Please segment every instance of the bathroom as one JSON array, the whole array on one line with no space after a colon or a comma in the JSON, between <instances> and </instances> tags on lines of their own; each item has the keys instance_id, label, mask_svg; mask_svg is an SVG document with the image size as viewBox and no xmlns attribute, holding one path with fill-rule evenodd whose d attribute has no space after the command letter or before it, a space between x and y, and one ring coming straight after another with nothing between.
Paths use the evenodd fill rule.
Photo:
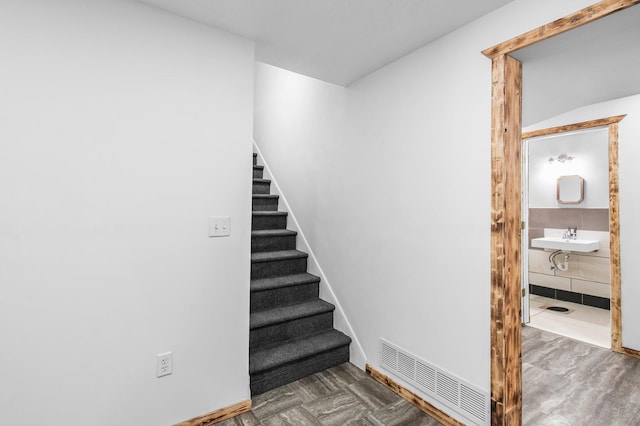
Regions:
<instances>
[{"instance_id":1,"label":"bathroom","mask_svg":"<svg viewBox=\"0 0 640 426\"><path fill-rule=\"evenodd\" d=\"M524 234L529 238L524 242L523 271L523 286L526 291L523 301L523 321L531 326L604 347L611 348L611 321L610 308L611 292L609 192L609 139L607 126L575 131L569 131L525 139L523 181L523 212ZM543 241L554 238L567 241L572 244L588 241L596 245L588 248L573 246L569 249L559 250L555 241L548 247Z\"/></svg>"}]
</instances>

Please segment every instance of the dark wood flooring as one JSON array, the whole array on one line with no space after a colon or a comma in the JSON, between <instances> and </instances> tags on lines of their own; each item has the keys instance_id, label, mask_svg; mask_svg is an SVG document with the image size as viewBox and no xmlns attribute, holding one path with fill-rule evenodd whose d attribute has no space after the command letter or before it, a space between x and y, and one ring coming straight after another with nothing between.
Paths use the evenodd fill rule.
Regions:
<instances>
[{"instance_id":1,"label":"dark wood flooring","mask_svg":"<svg viewBox=\"0 0 640 426\"><path fill-rule=\"evenodd\" d=\"M252 398L252 411L217 424L223 426L253 426L257 425L280 426L303 426L326 425L345 426L358 425L389 426L398 425L421 426L433 426L441 424L387 388L370 377L366 373L349 363L341 365L256 396Z\"/></svg>"}]
</instances>

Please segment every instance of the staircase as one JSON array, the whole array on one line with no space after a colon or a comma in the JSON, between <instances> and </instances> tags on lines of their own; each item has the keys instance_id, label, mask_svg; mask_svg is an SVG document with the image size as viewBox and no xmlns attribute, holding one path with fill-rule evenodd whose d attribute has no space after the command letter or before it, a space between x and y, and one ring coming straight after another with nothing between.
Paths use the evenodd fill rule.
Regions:
<instances>
[{"instance_id":1,"label":"staircase","mask_svg":"<svg viewBox=\"0 0 640 426\"><path fill-rule=\"evenodd\" d=\"M342 363L349 361L349 345L352 339L333 328L333 305L319 299L319 277L307 273L307 254L296 250L296 232L286 229L287 213L277 211L279 196L270 194L270 180L263 179L263 166L257 165L257 154L253 153L253 184L250 303L250 340L249 344L250 358L249 366L251 394L256 395Z\"/></svg>"}]
</instances>

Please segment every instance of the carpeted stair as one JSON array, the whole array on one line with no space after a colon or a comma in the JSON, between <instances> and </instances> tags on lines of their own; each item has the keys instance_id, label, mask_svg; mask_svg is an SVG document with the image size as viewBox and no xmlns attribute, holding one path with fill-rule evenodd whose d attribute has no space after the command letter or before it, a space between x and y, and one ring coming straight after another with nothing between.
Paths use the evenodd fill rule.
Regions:
<instances>
[{"instance_id":1,"label":"carpeted stair","mask_svg":"<svg viewBox=\"0 0 640 426\"><path fill-rule=\"evenodd\" d=\"M319 299L319 277L307 273L307 254L296 249L296 232L286 229L287 213L278 211L278 196L270 194L270 180L263 178L263 166L257 165L257 154L253 154L253 204L251 254L250 343L250 378L251 394L256 395L348 361L350 338L333 328L334 305Z\"/></svg>"}]
</instances>

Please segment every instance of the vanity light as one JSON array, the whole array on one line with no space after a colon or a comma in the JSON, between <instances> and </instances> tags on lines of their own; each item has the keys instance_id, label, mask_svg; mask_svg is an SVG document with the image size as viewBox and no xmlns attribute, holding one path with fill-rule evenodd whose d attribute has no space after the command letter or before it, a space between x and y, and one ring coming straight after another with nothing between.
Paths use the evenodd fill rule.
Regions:
<instances>
[{"instance_id":1,"label":"vanity light","mask_svg":"<svg viewBox=\"0 0 640 426\"><path fill-rule=\"evenodd\" d=\"M549 163L552 163L556 161L562 163L569 162L576 158L574 157L565 153L561 154L556 157L550 157L548 160Z\"/></svg>"}]
</instances>

